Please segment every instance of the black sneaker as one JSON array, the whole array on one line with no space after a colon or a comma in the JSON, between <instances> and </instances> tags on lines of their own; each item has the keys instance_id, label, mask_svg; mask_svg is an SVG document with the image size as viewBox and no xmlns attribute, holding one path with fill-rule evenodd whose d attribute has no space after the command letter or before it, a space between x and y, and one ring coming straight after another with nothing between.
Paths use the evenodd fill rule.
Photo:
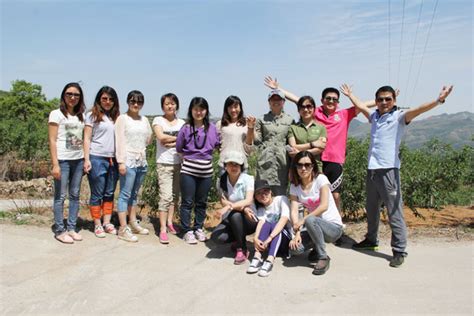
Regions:
<instances>
[{"instance_id":1,"label":"black sneaker","mask_svg":"<svg viewBox=\"0 0 474 316\"><path fill-rule=\"evenodd\" d=\"M328 257L325 259L319 259L315 266L314 267L312 274L317 275L322 275L326 273L326 272L329 268L330 264L330 258Z\"/></svg>"},{"instance_id":2,"label":"black sneaker","mask_svg":"<svg viewBox=\"0 0 474 316\"><path fill-rule=\"evenodd\" d=\"M401 266L404 262L404 254L399 252L394 252L393 255L392 259L390 261L389 266L392 267L397 268Z\"/></svg>"},{"instance_id":3,"label":"black sneaker","mask_svg":"<svg viewBox=\"0 0 474 316\"><path fill-rule=\"evenodd\" d=\"M308 260L311 266L312 265L316 265L318 261L318 257L317 253L315 249L313 249L309 252L308 256Z\"/></svg>"},{"instance_id":4,"label":"black sneaker","mask_svg":"<svg viewBox=\"0 0 474 316\"><path fill-rule=\"evenodd\" d=\"M370 241L367 238L362 241L358 243L352 245L352 248L356 250L371 250L373 251L378 250L378 243L374 243Z\"/></svg>"}]
</instances>

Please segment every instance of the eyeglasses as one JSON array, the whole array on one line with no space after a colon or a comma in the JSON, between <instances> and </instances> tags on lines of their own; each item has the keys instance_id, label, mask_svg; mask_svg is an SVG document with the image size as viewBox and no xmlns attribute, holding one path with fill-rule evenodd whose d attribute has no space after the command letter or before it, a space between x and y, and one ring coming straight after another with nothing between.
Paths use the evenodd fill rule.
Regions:
<instances>
[{"instance_id":1,"label":"eyeglasses","mask_svg":"<svg viewBox=\"0 0 474 316\"><path fill-rule=\"evenodd\" d=\"M323 99L329 102L333 102L338 103L339 101L339 99L335 97L326 97Z\"/></svg>"},{"instance_id":2,"label":"eyeglasses","mask_svg":"<svg viewBox=\"0 0 474 316\"><path fill-rule=\"evenodd\" d=\"M143 101L131 100L128 102L130 105L138 104L137 105L141 106L145 103Z\"/></svg>"},{"instance_id":3,"label":"eyeglasses","mask_svg":"<svg viewBox=\"0 0 474 316\"><path fill-rule=\"evenodd\" d=\"M389 97L378 97L380 98L376 98L376 102L389 102L393 101L393 98Z\"/></svg>"},{"instance_id":4,"label":"eyeglasses","mask_svg":"<svg viewBox=\"0 0 474 316\"><path fill-rule=\"evenodd\" d=\"M110 97L101 97L100 100L104 102L114 102L114 99Z\"/></svg>"},{"instance_id":5,"label":"eyeglasses","mask_svg":"<svg viewBox=\"0 0 474 316\"><path fill-rule=\"evenodd\" d=\"M303 168L307 169L311 169L313 168L313 164L311 163L297 163L296 166L297 169L303 169Z\"/></svg>"},{"instance_id":6,"label":"eyeglasses","mask_svg":"<svg viewBox=\"0 0 474 316\"><path fill-rule=\"evenodd\" d=\"M298 108L298 110L310 110L314 109L314 106L310 104L308 105L303 105Z\"/></svg>"},{"instance_id":7,"label":"eyeglasses","mask_svg":"<svg viewBox=\"0 0 474 316\"><path fill-rule=\"evenodd\" d=\"M65 95L66 97L71 98L76 97L74 98L78 98L82 95L79 93L66 92Z\"/></svg>"}]
</instances>

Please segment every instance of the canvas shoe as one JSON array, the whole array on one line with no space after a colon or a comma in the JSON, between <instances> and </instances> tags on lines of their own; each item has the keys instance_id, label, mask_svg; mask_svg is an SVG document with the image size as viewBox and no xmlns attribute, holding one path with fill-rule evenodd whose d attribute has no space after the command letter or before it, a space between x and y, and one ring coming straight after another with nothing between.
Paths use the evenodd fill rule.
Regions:
<instances>
[{"instance_id":1,"label":"canvas shoe","mask_svg":"<svg viewBox=\"0 0 474 316\"><path fill-rule=\"evenodd\" d=\"M197 240L201 242L205 242L207 239L206 235L202 229L196 229L198 230L194 231L195 236Z\"/></svg>"},{"instance_id":2,"label":"canvas shoe","mask_svg":"<svg viewBox=\"0 0 474 316\"><path fill-rule=\"evenodd\" d=\"M184 236L183 238L186 243L189 244L197 244L197 241L194 235L193 231L188 231Z\"/></svg>"},{"instance_id":3,"label":"canvas shoe","mask_svg":"<svg viewBox=\"0 0 474 316\"><path fill-rule=\"evenodd\" d=\"M265 260L258 273L258 276L263 277L268 277L273 267L273 263L267 260Z\"/></svg>"},{"instance_id":4,"label":"canvas shoe","mask_svg":"<svg viewBox=\"0 0 474 316\"><path fill-rule=\"evenodd\" d=\"M104 225L104 231L109 234L116 235L117 233L117 231L114 225L110 223L108 223Z\"/></svg>"},{"instance_id":5,"label":"canvas shoe","mask_svg":"<svg viewBox=\"0 0 474 316\"><path fill-rule=\"evenodd\" d=\"M127 225L125 228L120 228L118 232L118 238L125 241L130 242L136 242L138 241L138 237L133 234L131 230Z\"/></svg>"},{"instance_id":6,"label":"canvas shoe","mask_svg":"<svg viewBox=\"0 0 474 316\"><path fill-rule=\"evenodd\" d=\"M96 237L101 238L105 238L106 236L104 229L102 225L96 225L94 229L94 233Z\"/></svg>"},{"instance_id":7,"label":"canvas shoe","mask_svg":"<svg viewBox=\"0 0 474 316\"><path fill-rule=\"evenodd\" d=\"M143 235L147 235L149 234L149 230L140 226L138 220L134 220L136 221L130 221L129 223L132 233L137 234Z\"/></svg>"},{"instance_id":8,"label":"canvas shoe","mask_svg":"<svg viewBox=\"0 0 474 316\"><path fill-rule=\"evenodd\" d=\"M258 272L260 269L263 263L263 262L261 259L254 257L251 262L247 270L248 275L249 274L252 274Z\"/></svg>"},{"instance_id":9,"label":"canvas shoe","mask_svg":"<svg viewBox=\"0 0 474 316\"><path fill-rule=\"evenodd\" d=\"M176 235L178 232L174 226L173 224L168 224L167 226L168 232L174 235Z\"/></svg>"}]
</instances>

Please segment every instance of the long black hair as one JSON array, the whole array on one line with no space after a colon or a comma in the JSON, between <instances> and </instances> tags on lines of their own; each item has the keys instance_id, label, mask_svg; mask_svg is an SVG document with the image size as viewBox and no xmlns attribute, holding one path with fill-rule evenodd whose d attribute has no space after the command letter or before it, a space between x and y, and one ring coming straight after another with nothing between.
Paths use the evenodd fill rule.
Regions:
<instances>
[{"instance_id":1,"label":"long black hair","mask_svg":"<svg viewBox=\"0 0 474 316\"><path fill-rule=\"evenodd\" d=\"M73 114L78 117L81 122L85 121L83 115L85 111L84 95L81 86L76 82L72 82L67 84L66 85L63 89L61 95L60 106L60 110L66 118L68 113L65 98L66 90L71 87L78 89L80 93L79 100L76 106L74 106L73 110Z\"/></svg>"}]
</instances>

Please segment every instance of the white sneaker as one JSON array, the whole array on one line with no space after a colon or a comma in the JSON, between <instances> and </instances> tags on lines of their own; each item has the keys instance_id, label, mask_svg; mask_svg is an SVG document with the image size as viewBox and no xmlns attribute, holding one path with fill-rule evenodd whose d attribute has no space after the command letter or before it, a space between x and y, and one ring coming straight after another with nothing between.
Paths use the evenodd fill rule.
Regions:
<instances>
[{"instance_id":1,"label":"white sneaker","mask_svg":"<svg viewBox=\"0 0 474 316\"><path fill-rule=\"evenodd\" d=\"M129 223L132 233L137 234L143 235L147 235L149 234L149 230L140 226L138 220L134 220L136 221L130 221Z\"/></svg>"},{"instance_id":2,"label":"white sneaker","mask_svg":"<svg viewBox=\"0 0 474 316\"><path fill-rule=\"evenodd\" d=\"M261 267L258 273L259 276L262 277L267 277L270 273L273 267L273 263L267 260L266 260Z\"/></svg>"},{"instance_id":3,"label":"white sneaker","mask_svg":"<svg viewBox=\"0 0 474 316\"><path fill-rule=\"evenodd\" d=\"M254 257L251 262L247 270L248 275L249 274L252 274L258 272L260 269L263 263L263 262L261 259L257 258Z\"/></svg>"},{"instance_id":4,"label":"white sneaker","mask_svg":"<svg viewBox=\"0 0 474 316\"><path fill-rule=\"evenodd\" d=\"M132 232L131 230L127 225L124 229L120 228L118 232L118 238L129 242L137 242L138 240L138 239Z\"/></svg>"},{"instance_id":5,"label":"white sneaker","mask_svg":"<svg viewBox=\"0 0 474 316\"><path fill-rule=\"evenodd\" d=\"M197 240L201 242L205 242L207 239L206 235L202 229L197 229L194 233L195 236Z\"/></svg>"},{"instance_id":6,"label":"white sneaker","mask_svg":"<svg viewBox=\"0 0 474 316\"><path fill-rule=\"evenodd\" d=\"M193 231L188 231L184 236L183 238L186 243L189 244L197 244L197 241L194 235Z\"/></svg>"}]
</instances>

